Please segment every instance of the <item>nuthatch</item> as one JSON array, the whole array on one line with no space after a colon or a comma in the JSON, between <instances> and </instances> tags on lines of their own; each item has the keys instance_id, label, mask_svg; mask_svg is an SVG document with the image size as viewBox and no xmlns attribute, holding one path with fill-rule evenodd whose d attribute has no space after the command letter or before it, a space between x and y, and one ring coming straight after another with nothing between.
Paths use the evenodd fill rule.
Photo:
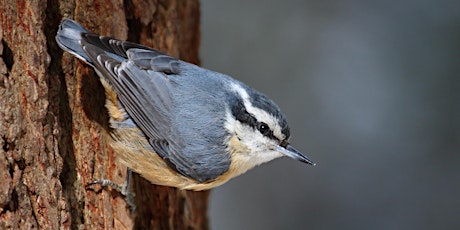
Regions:
<instances>
[{"instance_id":1,"label":"nuthatch","mask_svg":"<svg viewBox=\"0 0 460 230\"><path fill-rule=\"evenodd\" d=\"M218 186L256 166L280 157L285 156L310 164L315 164L289 144L290 131L285 117L276 104L265 95L226 75L208 70L192 64L176 59L154 49L137 44L92 34L74 21L64 18L55 39L60 47L93 67L106 91L106 104L109 114L113 140L111 144L119 159L128 167L154 184L176 187L181 189L204 190Z\"/></svg>"}]
</instances>

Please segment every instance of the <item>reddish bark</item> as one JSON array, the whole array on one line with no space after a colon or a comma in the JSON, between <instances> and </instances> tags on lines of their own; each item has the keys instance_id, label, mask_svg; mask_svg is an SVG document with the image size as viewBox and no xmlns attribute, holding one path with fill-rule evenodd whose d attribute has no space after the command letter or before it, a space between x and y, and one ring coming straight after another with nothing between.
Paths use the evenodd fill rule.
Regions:
<instances>
[{"instance_id":1,"label":"reddish bark","mask_svg":"<svg viewBox=\"0 0 460 230\"><path fill-rule=\"evenodd\" d=\"M126 168L117 162L116 155L109 146L108 114L104 106L105 100L103 89L94 73L90 68L58 48L54 38L61 18L66 17L75 19L93 32L141 43L156 48L187 61L198 63L199 33L199 1L171 0L144 1L140 0L80 1L59 1L55 0L41 1L3 0L0 4L0 56L0 228L87 229L123 229L127 228L158 229L204 229L208 228L206 215L208 192L191 192L153 185L136 175L134 179L134 190L138 204L136 214L131 216L123 198L116 192L96 186L93 190L84 188L87 183L96 179L107 178L121 184L124 180Z\"/></svg>"}]
</instances>

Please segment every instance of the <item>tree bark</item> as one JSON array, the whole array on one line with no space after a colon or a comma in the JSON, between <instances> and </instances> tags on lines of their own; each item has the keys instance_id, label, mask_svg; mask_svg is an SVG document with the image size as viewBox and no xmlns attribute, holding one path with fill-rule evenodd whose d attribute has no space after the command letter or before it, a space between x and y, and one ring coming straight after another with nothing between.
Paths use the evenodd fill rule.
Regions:
<instances>
[{"instance_id":1,"label":"tree bark","mask_svg":"<svg viewBox=\"0 0 460 230\"><path fill-rule=\"evenodd\" d=\"M54 39L60 20L65 17L74 19L93 32L139 43L161 50L178 58L198 64L199 32L199 0L155 0L61 1L55 0L41 1L1 0L0 5L0 55L0 229L132 229L204 229L208 228L206 212L209 192L193 192L152 185L135 173L133 183L137 210L131 215L124 198L115 191L94 186L87 188L87 183L99 179L110 179L120 184L124 183L126 168L118 162L116 154L110 147L108 114L104 106L105 100L104 90L94 72L87 65L59 49Z\"/></svg>"}]
</instances>

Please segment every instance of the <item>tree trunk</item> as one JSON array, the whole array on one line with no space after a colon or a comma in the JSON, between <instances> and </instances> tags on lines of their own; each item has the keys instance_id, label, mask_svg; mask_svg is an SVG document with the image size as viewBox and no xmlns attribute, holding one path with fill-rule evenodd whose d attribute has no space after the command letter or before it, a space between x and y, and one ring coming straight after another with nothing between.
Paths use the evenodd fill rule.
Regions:
<instances>
[{"instance_id":1,"label":"tree trunk","mask_svg":"<svg viewBox=\"0 0 460 230\"><path fill-rule=\"evenodd\" d=\"M65 17L78 21L92 32L140 43L163 51L193 63L198 63L199 34L199 4L197 0L155 0L61 1L53 0L43 1L1 0L0 5L1 20L0 25L0 175L0 229L28 229L32 228L53 229L204 229L208 228L206 215L209 192L194 192L153 185L136 174L133 179L137 210L131 215L123 196L110 189L102 189L98 186L85 187L87 183L99 179L109 179L121 184L125 181L126 167L117 162L117 157L109 145L110 138L104 91L97 77L90 67L59 49L54 39L60 20Z\"/></svg>"}]
</instances>

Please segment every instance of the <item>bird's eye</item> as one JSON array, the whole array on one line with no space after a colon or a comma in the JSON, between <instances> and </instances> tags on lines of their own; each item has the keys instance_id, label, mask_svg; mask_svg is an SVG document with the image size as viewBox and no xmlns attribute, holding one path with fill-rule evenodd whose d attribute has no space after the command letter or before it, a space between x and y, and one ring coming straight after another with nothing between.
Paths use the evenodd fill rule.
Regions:
<instances>
[{"instance_id":1,"label":"bird's eye","mask_svg":"<svg viewBox=\"0 0 460 230\"><path fill-rule=\"evenodd\" d=\"M265 123L264 122L260 122L258 128L259 132L264 135L268 134L270 130L269 126Z\"/></svg>"}]
</instances>

